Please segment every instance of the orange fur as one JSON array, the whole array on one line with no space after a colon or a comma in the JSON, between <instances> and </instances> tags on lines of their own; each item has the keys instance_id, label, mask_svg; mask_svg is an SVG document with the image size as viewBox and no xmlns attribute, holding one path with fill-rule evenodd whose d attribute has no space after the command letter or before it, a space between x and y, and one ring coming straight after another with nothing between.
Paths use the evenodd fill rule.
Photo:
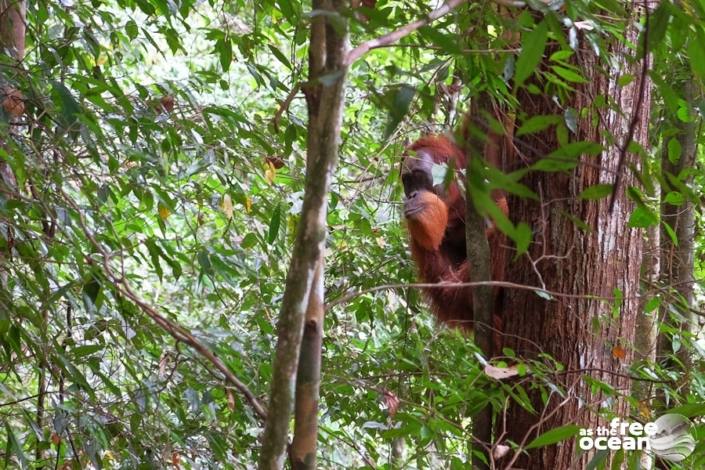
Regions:
<instances>
[{"instance_id":1,"label":"orange fur","mask_svg":"<svg viewBox=\"0 0 705 470\"><path fill-rule=\"evenodd\" d=\"M456 168L464 168L466 164L465 156L460 148L451 141L448 137L441 135L427 135L419 139L408 147L411 151L417 151L423 149L428 151L434 155L434 160L438 163L447 163L450 159L455 159Z\"/></svg>"},{"instance_id":2,"label":"orange fur","mask_svg":"<svg viewBox=\"0 0 705 470\"><path fill-rule=\"evenodd\" d=\"M10 117L15 118L23 114L25 109L23 94L18 90L9 86L4 86L0 91L0 97L2 100L2 105L3 109Z\"/></svg>"},{"instance_id":3,"label":"orange fur","mask_svg":"<svg viewBox=\"0 0 705 470\"><path fill-rule=\"evenodd\" d=\"M420 200L419 204L423 205L423 211L408 218L408 229L413 239L417 241L422 248L431 251L438 250L443 239L448 222L448 208L444 202L437 196L433 193L426 191L422 191L419 195Z\"/></svg>"},{"instance_id":4,"label":"orange fur","mask_svg":"<svg viewBox=\"0 0 705 470\"><path fill-rule=\"evenodd\" d=\"M432 164L454 164L459 170L466 167L466 157L462 150L445 136L430 135L421 138L409 146L409 150L416 151L416 155L407 157L402 166L402 178L406 195L405 210L410 238L412 255L418 267L421 280L427 283L457 283L468 282L471 277L467 258L465 238L465 202L457 182L453 181L447 188L429 185ZM470 330L473 322L472 287L459 288L441 285L424 290L430 301L432 311L439 320L449 325ZM493 280L504 280L505 255L504 250L505 236L493 225L486 230L491 252ZM502 191L494 191L492 196L499 209L507 216L508 212L506 197ZM496 326L501 324L499 301L499 288L495 292L496 312L493 319ZM419 173L427 175L422 177Z\"/></svg>"}]
</instances>

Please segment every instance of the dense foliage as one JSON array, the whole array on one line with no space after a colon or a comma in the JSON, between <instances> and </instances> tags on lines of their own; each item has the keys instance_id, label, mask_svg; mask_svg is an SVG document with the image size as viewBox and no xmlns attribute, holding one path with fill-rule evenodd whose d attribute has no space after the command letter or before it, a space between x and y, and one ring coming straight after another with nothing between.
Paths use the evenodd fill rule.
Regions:
<instances>
[{"instance_id":1,"label":"dense foliage","mask_svg":"<svg viewBox=\"0 0 705 470\"><path fill-rule=\"evenodd\" d=\"M5 144L0 153L14 176L0 184L0 419L0 452L6 467L103 468L244 468L256 461L262 421L213 366L173 336L148 313L149 309L183 326L211 349L262 402L268 389L278 310L302 199L306 135L306 107L300 89L305 83L310 5L286 0L211 2L146 0L28 2L25 58L20 64L0 54L0 78L24 93L26 112L17 122L2 114L0 128ZM509 399L534 410L526 390L540 388L545 396L559 388L552 380L562 367L547 357L517 367L521 380L505 384L483 372L484 360L469 337L434 325L416 288L371 289L380 285L414 283L415 276L400 215L399 157L405 144L426 131L452 131L461 120L470 96L488 90L507 107L517 105L510 78L523 82L534 72L548 41L556 46L539 81L526 86L529 93L551 96L559 102L584 80L572 61L576 38L585 36L609 70L609 40L619 39L628 15L616 1L531 4L511 17L498 14L489 2L471 3L392 47L375 50L350 68L339 165L329 201L326 282L327 310L323 356L319 466L326 468L387 467L402 452L401 468L465 468L469 459L469 415L490 402L499 415ZM643 149L642 190L633 193L640 203L630 222L643 227L658 226L659 159L663 148L674 159L680 151L673 139L679 122L701 121L702 100L686 101L681 83L705 80L705 11L699 2L664 3L650 15L648 47L653 59L653 148ZM652 391L666 396L669 407L704 402L703 348L696 337L663 324L676 352L683 347L695 357L696 367L686 372L654 363L634 364L621 371L654 381ZM428 2L382 0L373 8L349 12L353 43L375 37L425 15ZM567 142L580 110L566 108L563 116L528 116L515 108L520 136L555 126L561 143ZM675 302L666 286L645 286L647 313ZM669 192L672 201L701 200L702 175L692 184ZM517 247L528 246L531 229L505 226ZM698 230L695 247L696 276L703 274L702 233ZM500 180L518 195L531 198L515 177ZM610 188L592 188L585 198L609 197ZM689 463L705 459L705 444L699 444ZM680 409L691 417L705 414L701 405ZM593 381L607 396L619 394L604 383ZM504 361L513 362L513 351L505 350ZM520 32L520 41L501 33Z\"/></svg>"}]
</instances>

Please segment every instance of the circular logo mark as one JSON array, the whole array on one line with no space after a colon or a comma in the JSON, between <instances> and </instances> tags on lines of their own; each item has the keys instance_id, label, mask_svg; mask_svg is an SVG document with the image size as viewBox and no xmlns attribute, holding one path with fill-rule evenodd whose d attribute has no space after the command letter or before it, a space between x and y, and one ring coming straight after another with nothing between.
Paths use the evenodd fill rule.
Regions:
<instances>
[{"instance_id":1,"label":"circular logo mark","mask_svg":"<svg viewBox=\"0 0 705 470\"><path fill-rule=\"evenodd\" d=\"M658 456L665 460L676 462L682 461L692 453L695 447L695 441L690 432L691 422L684 416L677 414L665 414L657 419L654 423L657 429L655 433L649 436L651 450Z\"/></svg>"}]
</instances>

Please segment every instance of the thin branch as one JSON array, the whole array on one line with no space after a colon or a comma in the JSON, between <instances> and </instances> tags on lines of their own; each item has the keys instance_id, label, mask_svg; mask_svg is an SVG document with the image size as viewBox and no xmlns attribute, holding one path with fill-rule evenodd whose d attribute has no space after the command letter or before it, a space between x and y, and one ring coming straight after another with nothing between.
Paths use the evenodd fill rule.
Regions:
<instances>
[{"instance_id":1,"label":"thin branch","mask_svg":"<svg viewBox=\"0 0 705 470\"><path fill-rule=\"evenodd\" d=\"M502 287L523 290L528 290L549 295L555 297L611 301L615 300L615 297L589 294L570 294L547 290L539 286L533 286L503 281L485 281L481 282L473 282L453 283L449 282L433 283L411 283L385 284L348 293L330 302L326 306L326 310L348 302L353 299L362 295L379 291L386 290L409 288L459 288L485 286Z\"/></svg>"},{"instance_id":2,"label":"thin branch","mask_svg":"<svg viewBox=\"0 0 705 470\"><path fill-rule=\"evenodd\" d=\"M291 89L289 93L285 99L280 103L280 106L273 117L271 121L274 128L275 132L279 133L279 123L283 114L289 107L291 103L295 97L298 93L301 87L301 83L297 82Z\"/></svg>"},{"instance_id":3,"label":"thin branch","mask_svg":"<svg viewBox=\"0 0 705 470\"><path fill-rule=\"evenodd\" d=\"M566 370L553 372L554 375L584 374L594 372L599 372L617 377L625 378L631 380L654 383L669 383L673 382L672 380L656 379L644 377L639 377L634 375L621 373L606 369L594 367L588 367L590 368L572 369L568 369Z\"/></svg>"},{"instance_id":4,"label":"thin branch","mask_svg":"<svg viewBox=\"0 0 705 470\"><path fill-rule=\"evenodd\" d=\"M554 408L550 413L546 414L550 400L550 397L556 393L552 391L538 421L530 427L524 436L513 456L506 466L506 468L512 468L514 464L524 450L525 447L530 436L536 431L555 414L565 405L572 400L576 398L571 395L569 395ZM571 388L572 390L575 386L575 383Z\"/></svg>"},{"instance_id":5,"label":"thin branch","mask_svg":"<svg viewBox=\"0 0 705 470\"><path fill-rule=\"evenodd\" d=\"M383 47L393 44L417 30L446 15L459 6L468 0L449 0L443 5L435 10L431 11L426 17L401 27L394 31L377 38L362 43L349 52L345 60L345 64L349 65L371 50L376 48Z\"/></svg>"},{"instance_id":6,"label":"thin branch","mask_svg":"<svg viewBox=\"0 0 705 470\"><path fill-rule=\"evenodd\" d=\"M14 405L27 401L32 400L39 397L41 394L37 393L39 394L35 394L21 398L13 400L8 402L0 403L0 408Z\"/></svg>"}]
</instances>

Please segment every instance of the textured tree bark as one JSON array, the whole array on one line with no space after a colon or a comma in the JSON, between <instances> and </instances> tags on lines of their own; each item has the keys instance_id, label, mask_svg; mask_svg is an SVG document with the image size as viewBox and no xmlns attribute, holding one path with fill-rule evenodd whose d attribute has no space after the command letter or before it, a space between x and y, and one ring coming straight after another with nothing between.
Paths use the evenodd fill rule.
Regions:
<instances>
[{"instance_id":1,"label":"textured tree bark","mask_svg":"<svg viewBox=\"0 0 705 470\"><path fill-rule=\"evenodd\" d=\"M20 61L24 57L25 51L26 8L26 2L22 0L0 0L0 46L10 55Z\"/></svg>"},{"instance_id":2,"label":"textured tree bark","mask_svg":"<svg viewBox=\"0 0 705 470\"><path fill-rule=\"evenodd\" d=\"M10 55L19 65L24 58L25 50L26 20L26 2L21 0L0 0L0 53ZM9 83L2 80L0 84L0 100L3 110L9 117L9 132L16 132L12 125L16 123L18 117L25 110L21 95L13 83ZM43 431L45 418L45 407L47 380L47 366L44 355L38 356L37 373L37 399L35 420L36 428ZM0 192L11 195L17 191L17 183L14 173L7 163L0 159ZM8 271L4 266L8 261L4 252L0 250L0 286L6 287ZM10 242L12 235L10 227L0 221L0 236ZM35 458L38 463L44 459L44 451L42 445L36 445ZM0 146L8 149L11 145L5 135L0 135ZM47 312L43 311L43 319L42 330L46 333ZM4 71L3 75L13 76L9 71ZM45 334L43 340L48 341Z\"/></svg>"},{"instance_id":3,"label":"textured tree bark","mask_svg":"<svg viewBox=\"0 0 705 470\"><path fill-rule=\"evenodd\" d=\"M607 403L602 393L593 389L581 376L589 375L609 384L628 397L631 385L629 379L609 372L625 373L632 360L639 303L639 275L643 243L641 231L627 226L634 205L626 195L626 188L636 183L629 166L640 167L639 156L627 151L621 186L617 188L614 210L610 213L608 200L586 201L579 198L580 192L594 184L614 184L621 151L631 125L635 125L633 140L646 147L650 102L650 86L641 61L628 61L634 52L622 43L611 44L610 52L617 60L607 73L589 47L578 48L579 62L587 83L581 86L568 105L579 112L586 108L588 115L579 120L575 141L588 140L602 144L604 150L597 156L581 155L574 170L564 172L530 172L523 181L541 197L539 202L517 197L509 198L510 215L514 222L527 222L535 233L529 253L535 269L526 255L509 264L506 277L508 281L531 285L545 285L546 289L572 295L546 300L529 291L506 289L504 301L504 344L524 356L535 357L541 352L549 354L571 371L585 369L585 373L567 373L558 377L568 390L568 400L552 394L545 405L536 394L532 397L537 410L546 410L547 420L537 427L538 417L514 403L508 411L507 437L515 442L528 442L539 434L557 426L572 424L593 428L602 423L597 412L600 406L609 406L609 410L622 417L628 417L628 404L622 399ZM577 454L577 440L571 439L555 445L530 450L527 456L520 456L515 465L524 468L586 468L592 453ZM513 169L522 168L559 147L555 129L551 129L516 141L520 151L514 160ZM564 114L550 96L520 94L520 109L529 115ZM595 98L602 95L612 104L608 109L595 107ZM626 32L626 41L637 42L637 31L631 26ZM627 73L637 78L621 87L618 78ZM584 221L589 228L578 227L573 218ZM607 302L590 296L614 299Z\"/></svg>"},{"instance_id":4,"label":"textured tree bark","mask_svg":"<svg viewBox=\"0 0 705 470\"><path fill-rule=\"evenodd\" d=\"M474 201L473 191L478 190L477 186L484 186L484 179L478 174L487 161L494 166L499 166L502 152L506 150L503 145L504 137L490 131L489 119L495 119L491 97L486 92L473 99L469 118L464 130L465 136L465 152L469 157L466 172L466 201ZM487 223L473 204L466 204L466 243L471 277L470 282L485 282L493 280L493 262L504 263L504 258L495 253L493 258L487 236ZM489 361L500 345L494 344L495 311L494 298L495 290L489 286L478 286L472 290L474 341ZM489 467L490 457L487 451L492 445L492 408L488 405L472 417L473 454L472 463L474 469L482 470ZM484 444L484 448L478 444Z\"/></svg>"},{"instance_id":5,"label":"textured tree bark","mask_svg":"<svg viewBox=\"0 0 705 470\"><path fill-rule=\"evenodd\" d=\"M307 153L307 166L304 199L279 319L277 348L274 361L268 415L263 435L259 464L261 470L279 469L283 467L286 453L289 423L293 405L293 396L306 315L312 305L322 309L322 272L325 243L327 200L331 178L337 164L340 130L344 101L344 87L347 68L345 61L347 50L347 24L339 13L346 3L341 0L317 0L313 2L313 10L328 10L331 14L314 16L311 23L311 35L309 53L309 82L305 89L310 120ZM316 414L317 385L305 389L311 396L303 399L302 419L299 423L300 436L297 442L297 452L303 452L303 467L293 464L298 468L315 468L315 438L311 438L317 431L316 421L311 422L311 414ZM311 386L315 375L309 361L307 373ZM313 346L308 342L306 355L310 353ZM320 345L316 354L320 355Z\"/></svg>"},{"instance_id":6,"label":"textured tree bark","mask_svg":"<svg viewBox=\"0 0 705 470\"><path fill-rule=\"evenodd\" d=\"M693 201L687 195L683 204L670 204L667 198L670 191L680 191L672 184L674 177L686 186L692 183L693 174L681 172L694 167L697 151L697 141L701 128L700 119L696 118L693 111L698 99L699 87L695 81L689 80L680 87L681 96L688 104L692 119L689 123L672 116L672 123L679 133L674 137L681 146L680 157L673 162L669 157L668 145L664 145L661 168L667 187L663 188L661 198L661 221L672 229L678 243L675 244L663 225L661 236L661 286L670 291L662 310L663 320L680 330L684 336L690 333L694 324L694 317L690 309L693 302L693 284L695 216ZM689 355L689 348L682 347L677 353L678 360L684 373L682 391L686 394L693 360ZM663 359L673 353L671 336L663 334L659 338L658 358ZM674 307L680 318L669 318L668 307ZM681 173L686 177L680 179Z\"/></svg>"},{"instance_id":7,"label":"textured tree bark","mask_svg":"<svg viewBox=\"0 0 705 470\"><path fill-rule=\"evenodd\" d=\"M644 295L640 307L640 311L637 321L637 329L638 333L635 343L635 359L641 361L652 362L656 360L657 340L658 331L657 312L644 312L646 302L651 299L652 295ZM660 233L658 225L653 225L647 230L642 263L642 277L645 284L642 288L642 294L653 290L651 289L659 283L661 265L660 260ZM649 387L644 388L645 382L634 384L637 398L647 400L650 396Z\"/></svg>"},{"instance_id":8,"label":"textured tree bark","mask_svg":"<svg viewBox=\"0 0 705 470\"><path fill-rule=\"evenodd\" d=\"M320 386L322 336L323 332L324 309L323 259L316 270L307 308L296 382L295 407L295 424L291 455L293 469L316 469L316 454L318 431L318 405Z\"/></svg>"},{"instance_id":9,"label":"textured tree bark","mask_svg":"<svg viewBox=\"0 0 705 470\"><path fill-rule=\"evenodd\" d=\"M634 359L638 362L652 363L656 360L658 333L658 309L650 312L645 311L646 302L651 299L653 295L643 295L658 284L660 273L660 232L657 224L648 228L645 240L644 253L642 261L642 294L636 327L636 335L634 349ZM639 400L643 405L651 409L653 383L645 381L634 381L633 386L633 396ZM654 465L654 457L646 452L642 452L640 459L641 470L651 470Z\"/></svg>"},{"instance_id":10,"label":"textured tree bark","mask_svg":"<svg viewBox=\"0 0 705 470\"><path fill-rule=\"evenodd\" d=\"M26 5L25 1L0 0L0 53L7 54L20 63L24 57L26 24L25 20L26 10ZM0 159L0 193L13 194L17 189L17 184L15 176L9 165ZM3 104L3 108L6 108L6 99L9 94L16 92L16 88L9 83L0 82L0 100ZM7 270L2 267L6 262L5 252L0 251L0 285L5 286L7 282ZM9 227L4 227L0 223L0 229L6 232L1 235L10 241L12 235ZM5 112L16 111L18 105L24 107L22 103L16 104L10 102L11 109L4 109ZM0 145L5 147L7 137L0 132ZM13 74L8 72L7 75L11 76Z\"/></svg>"}]
</instances>

